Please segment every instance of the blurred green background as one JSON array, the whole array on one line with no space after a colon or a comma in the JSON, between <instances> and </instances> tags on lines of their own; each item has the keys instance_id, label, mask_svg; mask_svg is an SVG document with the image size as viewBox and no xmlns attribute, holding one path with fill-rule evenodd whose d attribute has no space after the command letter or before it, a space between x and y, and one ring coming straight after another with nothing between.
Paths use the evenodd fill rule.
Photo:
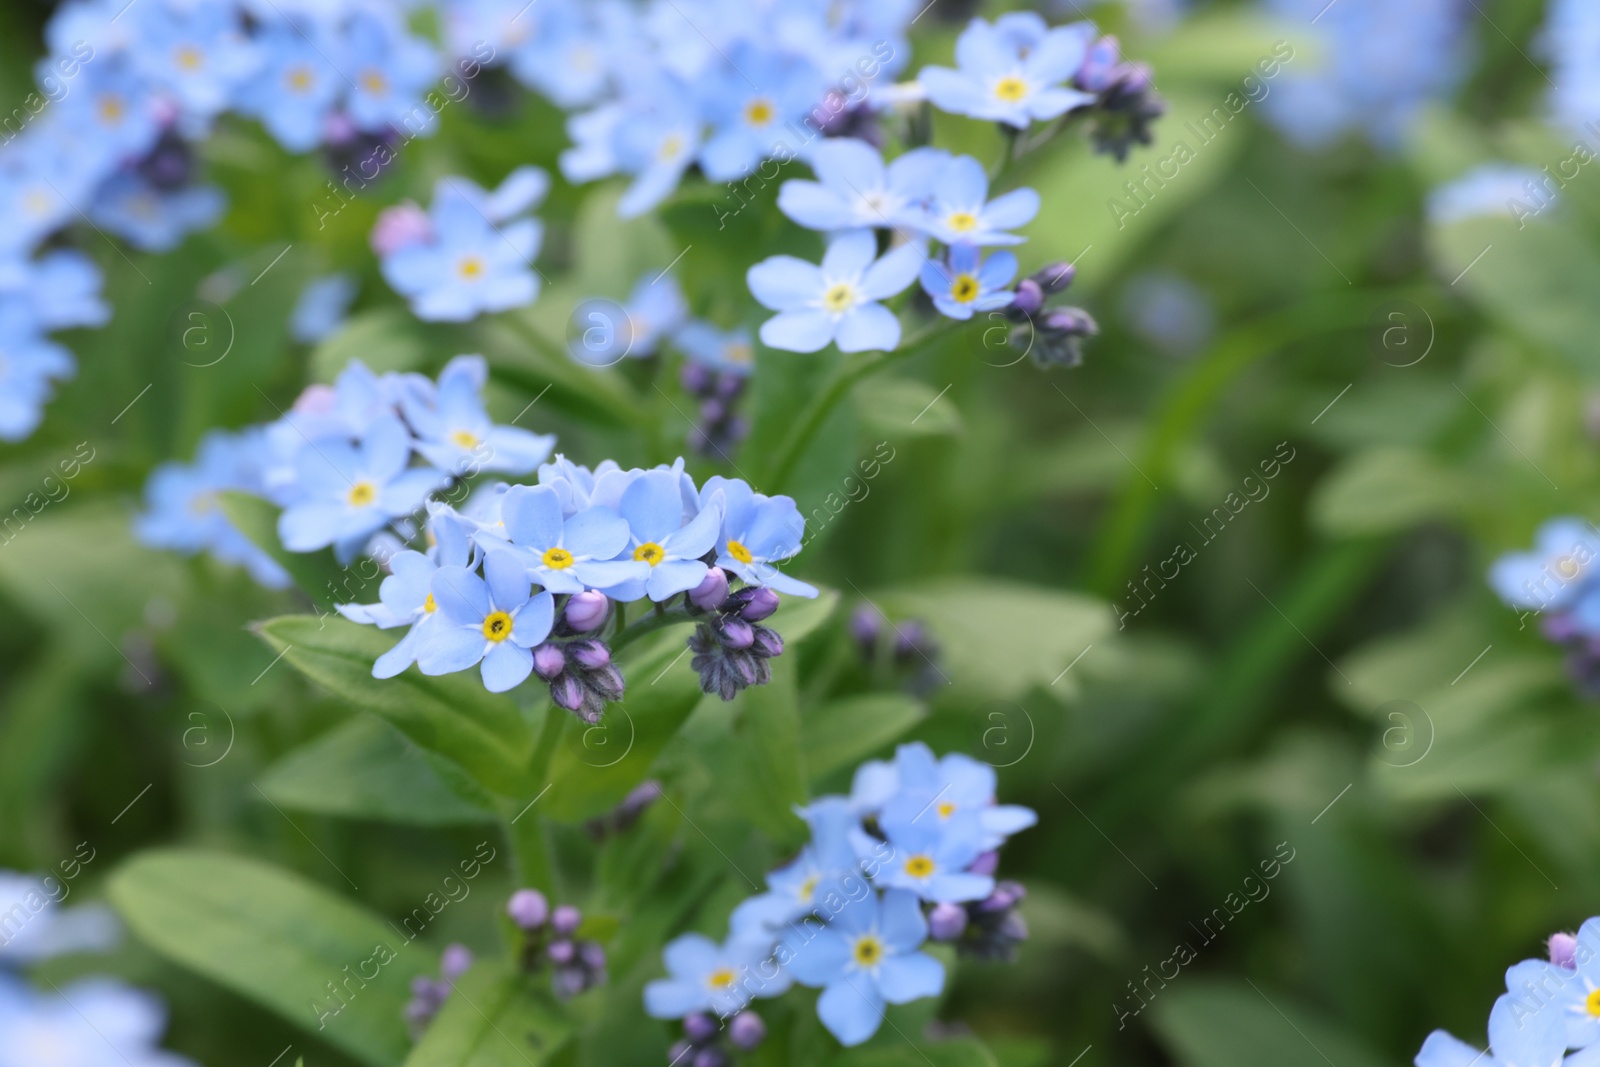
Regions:
<instances>
[{"instance_id":1,"label":"blurred green background","mask_svg":"<svg viewBox=\"0 0 1600 1067\"><path fill-rule=\"evenodd\" d=\"M1001 766L1001 797L1042 814L1006 851L1002 873L1026 882L1032 936L1015 967L964 964L938 1016L978 1033L1001 1064L1369 1065L1406 1062L1436 1025L1476 1041L1505 967L1600 909L1600 721L1565 673L1560 654L1484 588L1485 567L1553 514L1592 514L1600 489L1593 414L1600 361L1600 178L1576 179L1542 218L1426 222L1426 193L1489 160L1552 167L1572 154L1573 136L1546 123L1536 0L1480 0L1464 83L1388 151L1350 137L1319 153L1293 147L1249 107L1123 223L1108 202L1174 148L1282 40L1316 63L1317 35L1238 4L1201 3L1169 32L1142 32L1113 4L1091 12L1153 68L1170 113L1122 169L1069 136L1021 164L1046 204L1021 251L1024 269L1076 259L1074 296L1103 326L1080 369L1043 373L969 328L856 393L785 487L809 514L883 441L895 457L810 545L794 571L842 593L836 617L794 652L801 680L854 669L843 619L864 596L931 626L944 653L909 734ZM758 322L739 279L757 256L802 239L766 212L718 233L705 184L690 184L657 219L616 221L616 186L554 189L541 268L555 280L532 309L467 327L420 327L379 280L365 239L378 209L459 172L492 182L527 160L550 167L564 141L559 112L522 93L506 114L452 107L438 135L321 231L310 208L327 177L316 158L290 158L247 122L225 122L202 153L232 203L224 225L167 256L121 255L88 231L77 236L106 272L114 325L66 337L82 364L30 441L0 450L0 501L20 501L85 441L92 454L69 491L0 548L0 867L40 871L92 843L75 899L99 898L117 865L144 849L183 842L264 858L398 918L498 827L443 798L395 797L387 820L357 782L328 783L305 751L353 713L279 664L248 623L304 607L304 600L258 589L241 572L138 548L128 530L146 474L159 461L190 456L205 429L263 421L355 356L377 368L435 370L456 352L483 351L492 363L491 411L506 421L547 387L531 421L574 457L647 465L677 456L687 423L669 372L580 370L561 353L567 313L585 295L623 296L635 277L692 243L679 275L698 314ZM174 965L131 937L110 959L64 958L41 973L115 972L164 993L173 1014L167 1045L212 1066L264 1067L286 1045L317 1067L355 1062L234 992ZM781 852L741 815L739 779L680 745L660 765L717 848L759 867ZM735 461L759 471L794 403L839 357L763 352L751 402L757 429ZM304 280L333 267L362 275L363 297L351 326L313 352L290 344L283 323ZM499 862L425 939L494 944L512 870ZM22 95L48 7L14 3L0 10L0 91ZM215 367L189 366L174 328L200 300L234 346ZM948 59L959 24L954 3L917 27L915 65ZM1000 138L981 124L940 116L936 142L993 159ZM667 1031L636 1012L637 1040L605 1062L653 1062ZM1150 314L1177 278L1203 302L1173 323ZM258 282L218 301L216 275L253 278L288 244L292 251ZM745 887L699 892L709 929ZM1183 943L1194 953L1175 979L1150 981ZM1274 877L1245 904L1247 877L1288 856ZM844 767L812 782L819 791L847 786Z\"/></svg>"}]
</instances>

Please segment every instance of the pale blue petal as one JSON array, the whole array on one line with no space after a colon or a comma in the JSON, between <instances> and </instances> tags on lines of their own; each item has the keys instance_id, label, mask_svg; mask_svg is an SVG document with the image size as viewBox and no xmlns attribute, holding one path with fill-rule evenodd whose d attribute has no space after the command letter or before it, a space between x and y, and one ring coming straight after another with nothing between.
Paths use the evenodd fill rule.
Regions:
<instances>
[{"instance_id":1,"label":"pale blue petal","mask_svg":"<svg viewBox=\"0 0 1600 1067\"><path fill-rule=\"evenodd\" d=\"M760 334L761 341L769 347L781 350L807 353L819 351L834 339L834 319L822 310L783 311L762 324Z\"/></svg>"},{"instance_id":2,"label":"pale blue petal","mask_svg":"<svg viewBox=\"0 0 1600 1067\"><path fill-rule=\"evenodd\" d=\"M869 300L881 300L901 292L914 282L922 265L928 259L919 239L900 246L888 252L865 272L861 285L863 295Z\"/></svg>"},{"instance_id":3,"label":"pale blue petal","mask_svg":"<svg viewBox=\"0 0 1600 1067\"><path fill-rule=\"evenodd\" d=\"M823 183L836 189L866 192L884 185L885 170L882 158L878 150L866 142L852 138L827 139L815 148L811 157L811 164L818 177Z\"/></svg>"},{"instance_id":4,"label":"pale blue petal","mask_svg":"<svg viewBox=\"0 0 1600 1067\"><path fill-rule=\"evenodd\" d=\"M442 567L432 576L430 588L440 612L450 621L462 625L478 625L491 609L488 587L478 575L462 567Z\"/></svg>"},{"instance_id":5,"label":"pale blue petal","mask_svg":"<svg viewBox=\"0 0 1600 1067\"><path fill-rule=\"evenodd\" d=\"M785 967L798 983L814 987L822 986L836 979L850 960L850 946L838 931L830 927L817 927L815 920L797 922L790 927L783 939L784 950L779 955Z\"/></svg>"},{"instance_id":6,"label":"pale blue petal","mask_svg":"<svg viewBox=\"0 0 1600 1067\"><path fill-rule=\"evenodd\" d=\"M901 334L901 327L895 315L880 304L868 303L856 307L841 317L837 326L837 343L840 351L848 353L876 350L891 351L898 345Z\"/></svg>"},{"instance_id":7,"label":"pale blue petal","mask_svg":"<svg viewBox=\"0 0 1600 1067\"><path fill-rule=\"evenodd\" d=\"M928 927L916 895L906 890L892 889L885 892L879 908L880 930L886 944L898 952L905 953L918 947L927 939Z\"/></svg>"},{"instance_id":8,"label":"pale blue petal","mask_svg":"<svg viewBox=\"0 0 1600 1067\"><path fill-rule=\"evenodd\" d=\"M566 521L564 546L577 557L598 560L610 560L623 551L629 543L630 528L627 520L610 508L596 505L579 512Z\"/></svg>"},{"instance_id":9,"label":"pale blue petal","mask_svg":"<svg viewBox=\"0 0 1600 1067\"><path fill-rule=\"evenodd\" d=\"M669 980L649 981L644 990L644 1002L646 1011L651 1017L661 1019L675 1019L705 1008L708 1004L707 990L701 981Z\"/></svg>"},{"instance_id":10,"label":"pale blue petal","mask_svg":"<svg viewBox=\"0 0 1600 1067\"><path fill-rule=\"evenodd\" d=\"M714 505L702 510L686 525L668 536L663 543L670 556L688 560L699 559L715 546L722 524L722 513L720 508Z\"/></svg>"},{"instance_id":11,"label":"pale blue petal","mask_svg":"<svg viewBox=\"0 0 1600 1067\"><path fill-rule=\"evenodd\" d=\"M668 971L673 977L699 981L721 964L721 953L717 944L709 938L698 934L684 934L667 944L663 952L664 962Z\"/></svg>"},{"instance_id":12,"label":"pale blue petal","mask_svg":"<svg viewBox=\"0 0 1600 1067\"><path fill-rule=\"evenodd\" d=\"M435 624L429 628L428 635L417 644L417 663L423 674L433 676L457 672L477 664L484 654L486 642L480 630L457 626Z\"/></svg>"},{"instance_id":13,"label":"pale blue petal","mask_svg":"<svg viewBox=\"0 0 1600 1067\"><path fill-rule=\"evenodd\" d=\"M792 256L781 255L771 257L751 267L747 273L747 280L752 294L764 306L776 311L784 311L801 307L818 298L824 287L823 275L818 266Z\"/></svg>"},{"instance_id":14,"label":"pale blue petal","mask_svg":"<svg viewBox=\"0 0 1600 1067\"><path fill-rule=\"evenodd\" d=\"M683 504L675 476L668 471L652 470L637 478L623 494L620 509L622 516L627 522L634 539L640 542L662 542L682 526Z\"/></svg>"},{"instance_id":15,"label":"pale blue petal","mask_svg":"<svg viewBox=\"0 0 1600 1067\"><path fill-rule=\"evenodd\" d=\"M549 486L513 486L504 495L501 506L501 516L507 534L514 543L540 552L561 543L563 520L559 497L555 489Z\"/></svg>"},{"instance_id":16,"label":"pale blue petal","mask_svg":"<svg viewBox=\"0 0 1600 1067\"><path fill-rule=\"evenodd\" d=\"M993 229L1008 230L1020 227L1031 221L1038 213L1040 206L1040 196L1035 190L1028 188L1019 188L1003 195L988 204L983 213L983 222Z\"/></svg>"},{"instance_id":17,"label":"pale blue petal","mask_svg":"<svg viewBox=\"0 0 1600 1067\"><path fill-rule=\"evenodd\" d=\"M877 1030L883 1018L883 1002L875 984L862 974L845 977L827 987L818 999L817 1006L818 1016L828 1030L845 1046L858 1045L870 1038Z\"/></svg>"},{"instance_id":18,"label":"pale blue petal","mask_svg":"<svg viewBox=\"0 0 1600 1067\"><path fill-rule=\"evenodd\" d=\"M948 113L969 115L982 110L986 104L986 95L976 83L958 71L943 67L931 66L923 68L918 79L926 91L929 101L936 107Z\"/></svg>"},{"instance_id":19,"label":"pale blue petal","mask_svg":"<svg viewBox=\"0 0 1600 1067\"><path fill-rule=\"evenodd\" d=\"M937 996L943 991L945 973L942 964L925 953L918 952L907 955L893 955L885 958L879 968L877 977L878 987L884 999L890 1004L903 1004L921 998Z\"/></svg>"},{"instance_id":20,"label":"pale blue petal","mask_svg":"<svg viewBox=\"0 0 1600 1067\"><path fill-rule=\"evenodd\" d=\"M554 617L554 598L546 591L535 595L516 616L511 640L524 647L530 648L545 640L553 627Z\"/></svg>"},{"instance_id":21,"label":"pale blue petal","mask_svg":"<svg viewBox=\"0 0 1600 1067\"><path fill-rule=\"evenodd\" d=\"M1414 1061L1415 1067L1493 1067L1483 1063L1484 1053L1470 1046L1442 1030L1436 1030L1429 1034Z\"/></svg>"},{"instance_id":22,"label":"pale blue petal","mask_svg":"<svg viewBox=\"0 0 1600 1067\"><path fill-rule=\"evenodd\" d=\"M813 181L801 179L792 179L783 183L779 191L778 204L780 210L799 225L814 230L831 231L851 225L854 220L853 212L839 193Z\"/></svg>"},{"instance_id":23,"label":"pale blue petal","mask_svg":"<svg viewBox=\"0 0 1600 1067\"><path fill-rule=\"evenodd\" d=\"M500 549L487 551L484 562L484 575L494 608L503 611L513 611L519 608L528 600L530 589L525 560L510 550Z\"/></svg>"},{"instance_id":24,"label":"pale blue petal","mask_svg":"<svg viewBox=\"0 0 1600 1067\"><path fill-rule=\"evenodd\" d=\"M693 559L665 560L652 568L646 584L647 595L654 601L661 602L678 593L694 589L706 578L707 566L698 560Z\"/></svg>"},{"instance_id":25,"label":"pale blue petal","mask_svg":"<svg viewBox=\"0 0 1600 1067\"><path fill-rule=\"evenodd\" d=\"M481 675L485 686L490 692L505 692L519 684L528 677L532 669L532 654L530 650L507 640L494 645L482 659Z\"/></svg>"},{"instance_id":26,"label":"pale blue petal","mask_svg":"<svg viewBox=\"0 0 1600 1067\"><path fill-rule=\"evenodd\" d=\"M616 599L634 600L643 595L642 584L647 578L651 568L643 561L618 560L614 561L589 561L577 563L563 574L574 576L583 587L608 591L627 583L635 581L642 583L640 591L628 596L615 594Z\"/></svg>"},{"instance_id":27,"label":"pale blue petal","mask_svg":"<svg viewBox=\"0 0 1600 1067\"><path fill-rule=\"evenodd\" d=\"M948 208L961 210L979 207L986 201L988 187L988 178L981 164L971 156L960 156L953 160L942 172L935 184L935 196Z\"/></svg>"},{"instance_id":28,"label":"pale blue petal","mask_svg":"<svg viewBox=\"0 0 1600 1067\"><path fill-rule=\"evenodd\" d=\"M372 669L372 677L379 679L388 679L400 674L416 661L420 635L417 626L407 632L393 648L378 657Z\"/></svg>"},{"instance_id":29,"label":"pale blue petal","mask_svg":"<svg viewBox=\"0 0 1600 1067\"><path fill-rule=\"evenodd\" d=\"M835 237L829 244L821 265L821 272L829 278L853 278L863 273L876 257L877 239L874 231L867 229L858 229L845 232Z\"/></svg>"}]
</instances>

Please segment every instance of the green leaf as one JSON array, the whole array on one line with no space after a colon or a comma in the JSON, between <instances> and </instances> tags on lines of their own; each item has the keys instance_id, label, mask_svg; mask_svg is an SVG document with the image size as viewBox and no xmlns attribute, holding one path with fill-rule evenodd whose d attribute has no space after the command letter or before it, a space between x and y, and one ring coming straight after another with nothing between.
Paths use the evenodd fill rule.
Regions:
<instances>
[{"instance_id":1,"label":"green leaf","mask_svg":"<svg viewBox=\"0 0 1600 1067\"><path fill-rule=\"evenodd\" d=\"M854 697L833 702L805 713L800 722L800 746L806 770L813 782L838 769L858 763L886 748L927 716L926 708L916 699L905 694L887 693Z\"/></svg>"},{"instance_id":2,"label":"green leaf","mask_svg":"<svg viewBox=\"0 0 1600 1067\"><path fill-rule=\"evenodd\" d=\"M1266 992L1248 985L1190 977L1186 983L1158 989L1150 1003L1151 1023L1164 1044L1184 1067L1300 1067L1325 1061L1344 1067L1379 1067L1389 1061L1326 1020L1277 991ZM1136 1006L1139 1001L1123 998Z\"/></svg>"},{"instance_id":3,"label":"green leaf","mask_svg":"<svg viewBox=\"0 0 1600 1067\"><path fill-rule=\"evenodd\" d=\"M385 922L358 906L294 874L254 860L213 852L173 849L141 853L122 865L110 879L110 897L137 937L162 954L278 1014L361 1061L379 1067L390 1067L404 1056L407 1045L401 1012L409 997L409 978L418 969L394 962L406 945Z\"/></svg>"},{"instance_id":4,"label":"green leaf","mask_svg":"<svg viewBox=\"0 0 1600 1067\"><path fill-rule=\"evenodd\" d=\"M308 553L293 553L283 547L277 526L280 509L268 501L250 494L230 491L217 494L218 505L233 525L253 543L282 566L294 580L297 587L316 604L331 605L331 589L347 576L349 569L340 567L334 559L330 550Z\"/></svg>"},{"instance_id":5,"label":"green leaf","mask_svg":"<svg viewBox=\"0 0 1600 1067\"><path fill-rule=\"evenodd\" d=\"M1409 528L1429 519L1450 515L1473 501L1474 489L1462 476L1422 453L1394 448L1384 448L1363 452L1344 461L1319 485L1310 508L1313 525L1328 535L1350 537L1393 532Z\"/></svg>"},{"instance_id":6,"label":"green leaf","mask_svg":"<svg viewBox=\"0 0 1600 1067\"><path fill-rule=\"evenodd\" d=\"M382 718L361 714L274 762L256 784L274 803L287 808L340 816L429 826L493 821L492 800L485 794L480 803L472 803L444 781L426 754Z\"/></svg>"},{"instance_id":7,"label":"green leaf","mask_svg":"<svg viewBox=\"0 0 1600 1067\"><path fill-rule=\"evenodd\" d=\"M868 430L895 437L953 435L962 430L961 415L945 390L941 391L914 379L882 376L868 379L855 388L853 395L862 422Z\"/></svg>"},{"instance_id":8,"label":"green leaf","mask_svg":"<svg viewBox=\"0 0 1600 1067\"><path fill-rule=\"evenodd\" d=\"M570 1040L573 1025L549 999L548 976L522 975L497 962L479 962L458 982L426 1033L404 1063L408 1067L534 1067L546 1062Z\"/></svg>"},{"instance_id":9,"label":"green leaf","mask_svg":"<svg viewBox=\"0 0 1600 1067\"><path fill-rule=\"evenodd\" d=\"M1049 591L1000 580L966 577L953 577L884 592L872 598L894 619L917 618L927 621L941 647L935 664L941 683L936 696L1012 700L1037 686L1065 695L1073 681L1061 673L1095 643L1107 640L1113 623L1113 612L1103 602L1082 595Z\"/></svg>"},{"instance_id":10,"label":"green leaf","mask_svg":"<svg viewBox=\"0 0 1600 1067\"><path fill-rule=\"evenodd\" d=\"M317 382L332 383L352 360L360 360L375 373L423 371L428 361L429 342L423 325L403 308L389 307L366 311L351 316L339 330L316 346L309 359L311 375Z\"/></svg>"},{"instance_id":11,"label":"green leaf","mask_svg":"<svg viewBox=\"0 0 1600 1067\"><path fill-rule=\"evenodd\" d=\"M766 685L747 688L739 697L740 715L736 725L737 748L743 755L739 769L744 782L738 794L747 806L744 814L755 824L781 841L794 840L802 825L791 809L807 800L806 775L800 743L800 726L797 690L798 667L794 656L783 656L771 661L773 679Z\"/></svg>"},{"instance_id":12,"label":"green leaf","mask_svg":"<svg viewBox=\"0 0 1600 1067\"><path fill-rule=\"evenodd\" d=\"M781 633L787 646L798 644L824 625L833 615L839 604L840 594L835 589L820 588L818 597L810 600L791 597L784 599L779 613L775 614L769 624Z\"/></svg>"},{"instance_id":13,"label":"green leaf","mask_svg":"<svg viewBox=\"0 0 1600 1067\"><path fill-rule=\"evenodd\" d=\"M285 616L259 624L258 632L292 666L353 706L380 714L419 746L455 762L490 789L505 796L520 796L528 792L528 767L534 744L533 733L509 697L486 692L474 671L439 677L425 677L413 668L392 679L380 680L371 677L372 663L395 643L392 635L339 618Z\"/></svg>"},{"instance_id":14,"label":"green leaf","mask_svg":"<svg viewBox=\"0 0 1600 1067\"><path fill-rule=\"evenodd\" d=\"M921 1040L914 1042L903 1034L891 1034L892 1040L875 1041L867 1046L847 1050L828 1061L835 1067L926 1067L931 1064L935 1067L998 1067L998 1062L988 1048L976 1037L961 1037L936 1041Z\"/></svg>"}]
</instances>

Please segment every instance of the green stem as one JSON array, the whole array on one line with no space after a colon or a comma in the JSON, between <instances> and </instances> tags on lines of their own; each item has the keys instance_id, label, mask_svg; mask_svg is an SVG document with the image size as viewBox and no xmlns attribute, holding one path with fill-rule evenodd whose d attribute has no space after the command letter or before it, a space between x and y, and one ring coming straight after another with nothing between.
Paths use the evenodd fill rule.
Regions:
<instances>
[{"instance_id":1,"label":"green stem","mask_svg":"<svg viewBox=\"0 0 1600 1067\"><path fill-rule=\"evenodd\" d=\"M771 493L781 492L811 442L836 407L860 381L918 352L924 341L945 327L946 323L937 320L923 326L892 352L870 352L858 354L844 361L805 408L779 450L766 481L766 491Z\"/></svg>"},{"instance_id":2,"label":"green stem","mask_svg":"<svg viewBox=\"0 0 1600 1067\"><path fill-rule=\"evenodd\" d=\"M630 644L649 634L683 622L694 621L686 611L666 611L662 610L642 618L619 632L611 640L610 645L613 656Z\"/></svg>"},{"instance_id":3,"label":"green stem","mask_svg":"<svg viewBox=\"0 0 1600 1067\"><path fill-rule=\"evenodd\" d=\"M526 799L519 799L505 817L505 835L512 853L515 874L519 887L537 888L553 899L560 892L559 873L555 866L546 827L537 807L552 786L549 777L554 755L570 717L554 704L548 706L530 764L529 779L533 790Z\"/></svg>"}]
</instances>

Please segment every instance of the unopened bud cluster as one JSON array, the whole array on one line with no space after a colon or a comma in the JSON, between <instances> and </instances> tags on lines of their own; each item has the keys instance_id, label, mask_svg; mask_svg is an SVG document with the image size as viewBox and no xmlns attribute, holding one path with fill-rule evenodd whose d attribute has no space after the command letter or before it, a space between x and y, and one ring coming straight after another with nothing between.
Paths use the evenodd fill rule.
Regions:
<instances>
[{"instance_id":1,"label":"unopened bud cluster","mask_svg":"<svg viewBox=\"0 0 1600 1067\"><path fill-rule=\"evenodd\" d=\"M779 595L768 587L750 586L730 593L727 573L718 567L710 567L706 579L687 596L691 613L710 615L700 623L688 643L694 655L690 665L698 674L703 692L717 694L724 700L731 700L747 686L765 684L771 679L770 659L783 653L784 643L779 632L759 624L778 610Z\"/></svg>"},{"instance_id":2,"label":"unopened bud cluster","mask_svg":"<svg viewBox=\"0 0 1600 1067\"><path fill-rule=\"evenodd\" d=\"M422 974L413 979L411 986L412 997L404 1009L404 1017L413 1040L419 1040L443 1006L458 979L470 969L474 956L467 947L458 943L452 943L442 952L439 979Z\"/></svg>"},{"instance_id":3,"label":"unopened bud cluster","mask_svg":"<svg viewBox=\"0 0 1600 1067\"><path fill-rule=\"evenodd\" d=\"M688 446L699 455L728 455L749 434L749 422L736 409L745 389L746 380L743 376L723 371L715 371L694 362L685 362L681 375L681 384L685 391L699 400L698 419L688 434Z\"/></svg>"},{"instance_id":4,"label":"unopened bud cluster","mask_svg":"<svg viewBox=\"0 0 1600 1067\"><path fill-rule=\"evenodd\" d=\"M1147 64L1124 61L1117 37L1107 35L1095 43L1073 80L1074 85L1083 91L1098 94L1092 109L1090 133L1096 152L1112 155L1118 162L1124 161L1133 144L1148 145L1152 143L1151 125L1166 112L1166 103L1154 90L1152 71Z\"/></svg>"},{"instance_id":5,"label":"unopened bud cluster","mask_svg":"<svg viewBox=\"0 0 1600 1067\"><path fill-rule=\"evenodd\" d=\"M1016 283L1014 300L1006 310L1007 316L1018 323L1008 336L1008 344L1024 351L1040 366L1078 366L1082 361L1082 342L1099 333L1098 324L1085 309L1070 306L1046 308L1048 298L1067 289L1075 278L1075 269L1070 263L1057 263L1045 267Z\"/></svg>"},{"instance_id":6,"label":"unopened bud cluster","mask_svg":"<svg viewBox=\"0 0 1600 1067\"><path fill-rule=\"evenodd\" d=\"M1028 937L1027 925L1017 909L1026 894L1025 888L1016 881L999 881L989 895L981 900L964 904L942 903L935 905L928 916L929 936L935 940L954 943L959 953L987 961L1015 962L1019 945ZM985 858L997 855L990 852L972 867L977 871Z\"/></svg>"},{"instance_id":7,"label":"unopened bud cluster","mask_svg":"<svg viewBox=\"0 0 1600 1067\"><path fill-rule=\"evenodd\" d=\"M715 1015L707 1012L694 1012L684 1017L684 1038L672 1046L668 1053L670 1063L687 1067L728 1067L734 1060L727 1046L742 1051L753 1051L765 1040L767 1029L764 1020L753 1010L743 1009L727 1021L725 1030Z\"/></svg>"},{"instance_id":8,"label":"unopened bud cluster","mask_svg":"<svg viewBox=\"0 0 1600 1067\"><path fill-rule=\"evenodd\" d=\"M551 909L545 896L536 889L520 889L513 894L507 903L507 914L524 936L520 956L523 969L531 973L548 963L550 967L552 988L557 998L566 999L606 982L607 960L604 948L595 942L579 939L576 935L582 923L581 911L570 905L561 905Z\"/></svg>"}]
</instances>

